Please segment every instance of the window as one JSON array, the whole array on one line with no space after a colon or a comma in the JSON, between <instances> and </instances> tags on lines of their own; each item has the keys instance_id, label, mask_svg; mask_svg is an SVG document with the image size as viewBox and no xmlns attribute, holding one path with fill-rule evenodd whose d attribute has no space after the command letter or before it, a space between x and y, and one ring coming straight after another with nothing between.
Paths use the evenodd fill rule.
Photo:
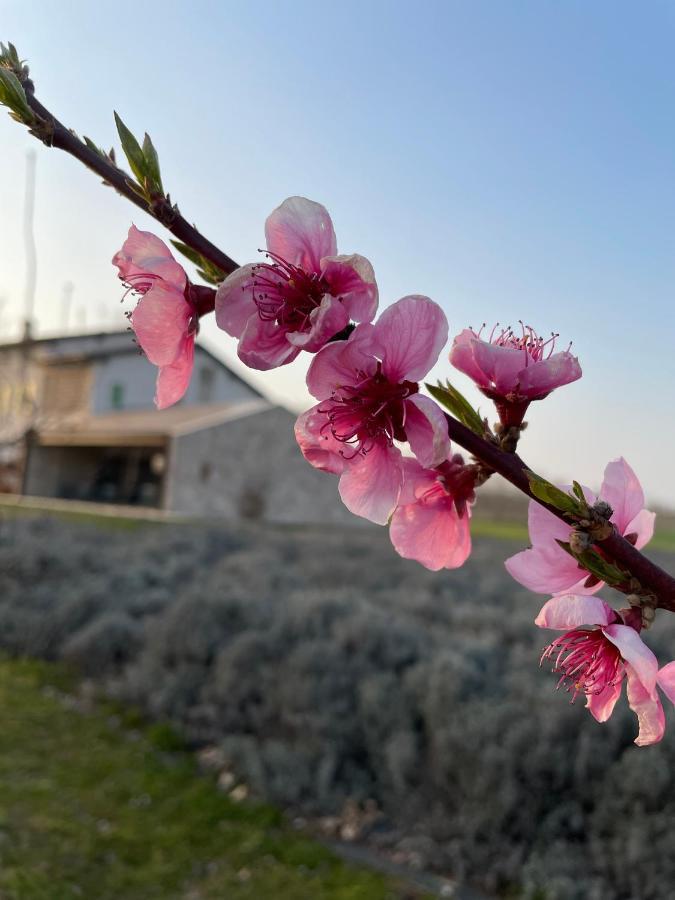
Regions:
<instances>
[{"instance_id":1,"label":"window","mask_svg":"<svg viewBox=\"0 0 675 900\"><path fill-rule=\"evenodd\" d=\"M113 409L122 409L124 405L124 385L118 383L114 383L111 388L111 405Z\"/></svg>"}]
</instances>

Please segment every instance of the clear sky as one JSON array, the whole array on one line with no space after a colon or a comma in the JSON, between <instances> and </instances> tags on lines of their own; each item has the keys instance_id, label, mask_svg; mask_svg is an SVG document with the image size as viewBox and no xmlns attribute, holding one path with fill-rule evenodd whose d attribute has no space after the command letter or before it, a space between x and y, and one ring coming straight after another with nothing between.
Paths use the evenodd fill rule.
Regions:
<instances>
[{"instance_id":1,"label":"clear sky","mask_svg":"<svg viewBox=\"0 0 675 900\"><path fill-rule=\"evenodd\" d=\"M40 99L67 124L105 147L114 143L113 107L137 133L149 131L159 152L165 186L188 218L240 263L256 259L266 215L288 195L300 194L325 203L334 218L340 252L362 252L374 263L383 306L408 293L425 293L445 307L453 334L469 324L524 321L573 343L586 375L531 409L521 453L544 475L598 485L606 461L622 453L636 469L653 500L675 507L673 390L675 375L675 6L669 2L450 2L320 2L127 2L105 5L75 0L0 0L0 41L12 40L30 65ZM71 325L88 327L121 325L120 286L109 261L131 222L167 235L70 157L42 147L4 114L0 114L0 315L3 334L16 334L22 314L25 259L22 234L25 152L37 149L36 235L39 260L37 310L41 332L55 331L61 323L64 282L75 284ZM305 404L303 364L249 377L262 391L298 410ZM210 323L203 328L203 342L236 366L234 342ZM485 410L489 405L458 373L454 381ZM443 356L435 375L450 374Z\"/></svg>"}]
</instances>

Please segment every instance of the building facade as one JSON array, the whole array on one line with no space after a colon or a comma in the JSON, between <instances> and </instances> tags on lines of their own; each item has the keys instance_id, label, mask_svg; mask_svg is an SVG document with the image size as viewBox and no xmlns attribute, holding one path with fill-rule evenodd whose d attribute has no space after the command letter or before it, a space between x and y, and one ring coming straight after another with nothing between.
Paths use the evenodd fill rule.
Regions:
<instances>
[{"instance_id":1,"label":"building facade","mask_svg":"<svg viewBox=\"0 0 675 900\"><path fill-rule=\"evenodd\" d=\"M268 401L202 346L196 345L194 376L183 400L168 410L156 411L153 401L156 370L138 351L129 331L50 338L0 346L0 490L34 496L150 507L195 516L259 519L291 522L352 521L338 500L336 480L313 469L302 458L293 435L294 415Z\"/></svg>"}]
</instances>

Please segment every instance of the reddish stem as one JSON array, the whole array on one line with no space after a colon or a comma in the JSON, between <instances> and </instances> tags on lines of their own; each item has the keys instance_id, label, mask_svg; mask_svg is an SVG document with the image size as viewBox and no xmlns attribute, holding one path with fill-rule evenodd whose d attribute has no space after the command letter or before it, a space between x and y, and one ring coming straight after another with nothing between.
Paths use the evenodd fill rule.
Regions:
<instances>
[{"instance_id":1,"label":"reddish stem","mask_svg":"<svg viewBox=\"0 0 675 900\"><path fill-rule=\"evenodd\" d=\"M572 527L574 523L568 521L560 511L536 498L532 493L526 471L528 467L517 454L505 452L493 444L483 439L452 417L446 414L449 435L452 439L484 464L499 474L524 493ZM602 550L623 568L631 573L645 589L656 595L658 607L675 613L675 578L647 558L614 529L610 536L601 542Z\"/></svg>"},{"instance_id":2,"label":"reddish stem","mask_svg":"<svg viewBox=\"0 0 675 900\"><path fill-rule=\"evenodd\" d=\"M24 85L29 106L49 126L43 141L49 146L57 147L72 155L100 176L119 193L161 223L178 239L191 247L228 275L240 266L202 235L180 215L176 207L162 197L151 204L130 186L135 183L132 177L92 150L72 132L65 127L59 120L36 99L31 89L32 84L27 81Z\"/></svg>"},{"instance_id":3,"label":"reddish stem","mask_svg":"<svg viewBox=\"0 0 675 900\"><path fill-rule=\"evenodd\" d=\"M47 145L58 147L78 159L126 198L161 223L173 234L227 274L238 268L238 264L203 236L181 216L176 208L163 198L151 203L132 189L133 179L129 175L92 150L60 122L35 98L31 80L25 79L24 83L28 104L47 127L35 132ZM572 525L562 513L533 496L526 473L527 466L517 454L503 451L494 444L483 439L452 417L446 415L450 437L489 469L495 471L532 499L539 503L568 524ZM633 575L645 589L653 593L657 599L657 606L675 612L675 579L648 559L615 531L601 543L603 551ZM200 316L213 310L215 292L211 287L191 286L192 296Z\"/></svg>"}]
</instances>

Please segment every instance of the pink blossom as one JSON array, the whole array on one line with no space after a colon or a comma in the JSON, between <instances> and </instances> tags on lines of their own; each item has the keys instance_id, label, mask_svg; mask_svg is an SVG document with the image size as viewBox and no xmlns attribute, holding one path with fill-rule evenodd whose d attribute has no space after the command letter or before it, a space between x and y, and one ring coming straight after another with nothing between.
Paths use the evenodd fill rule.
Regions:
<instances>
[{"instance_id":1,"label":"pink blossom","mask_svg":"<svg viewBox=\"0 0 675 900\"><path fill-rule=\"evenodd\" d=\"M554 673L561 674L557 685L573 692L573 701L581 691L586 695L586 706L597 721L604 722L610 717L621 692L622 682L626 677L628 704L638 717L639 733L634 743L643 746L661 741L665 728L665 717L657 689L658 684L670 700L675 703L675 662L671 662L659 671L656 657L643 642L634 624L636 611L626 610L620 615L598 597L566 595L552 598L543 607L535 621L538 626L566 632L545 648L540 661L552 660Z\"/></svg>"},{"instance_id":2,"label":"pink blossom","mask_svg":"<svg viewBox=\"0 0 675 900\"><path fill-rule=\"evenodd\" d=\"M434 467L448 458L450 446L444 414L432 399L419 394L419 382L435 363L447 337L447 321L440 307L424 296L407 296L386 309L375 325L365 323L357 326L347 341L333 342L318 352L309 368L306 382L310 391L320 402L300 416L296 424L296 437L306 459L315 467L340 475L339 491L344 504L354 513L384 525L398 504L403 482L402 454L394 442L407 441L418 460L424 467Z\"/></svg>"},{"instance_id":3,"label":"pink blossom","mask_svg":"<svg viewBox=\"0 0 675 900\"><path fill-rule=\"evenodd\" d=\"M414 459L403 459L403 484L398 503L391 520L390 537L393 545L400 556L417 561L430 570L437 571L443 568L453 569L463 565L472 550L469 526L470 510L469 502L473 499L474 478L463 464L461 456L456 456L433 469L424 468Z\"/></svg>"},{"instance_id":4,"label":"pink blossom","mask_svg":"<svg viewBox=\"0 0 675 900\"><path fill-rule=\"evenodd\" d=\"M322 205L300 197L290 197L271 213L265 224L268 262L245 265L228 276L218 289L216 300L216 320L219 327L239 339L238 356L251 368L267 370L292 362L302 350L316 352L351 322L371 322L377 310L378 292L372 267L368 260L357 254L337 256L337 243L330 216Z\"/></svg>"},{"instance_id":5,"label":"pink blossom","mask_svg":"<svg viewBox=\"0 0 675 900\"><path fill-rule=\"evenodd\" d=\"M577 359L568 350L554 353L557 334L544 341L530 326L523 326L519 337L509 328L498 332L495 327L487 340L481 339L482 328L477 333L470 329L463 330L454 340L450 355L451 364L473 379L483 393L495 402L503 425L519 425L530 402L542 399L556 388L579 379L582 373Z\"/></svg>"},{"instance_id":6,"label":"pink blossom","mask_svg":"<svg viewBox=\"0 0 675 900\"><path fill-rule=\"evenodd\" d=\"M504 564L513 578L534 592L544 594L561 594L565 593L590 594L599 590L604 583L590 577L566 551L557 544L557 540L568 542L571 528L536 502L530 501L528 513L529 534L532 547L509 558ZM653 535L655 514L644 508L644 493L635 473L622 457L607 464L598 498L609 504L613 511L610 520L619 532L639 549L645 546ZM590 490L584 488L585 497L591 505L597 500Z\"/></svg>"},{"instance_id":7,"label":"pink blossom","mask_svg":"<svg viewBox=\"0 0 675 900\"><path fill-rule=\"evenodd\" d=\"M129 320L140 345L150 362L159 367L154 404L161 410L182 399L190 380L194 358L194 342L198 327L198 312L188 298L189 288L185 271L173 258L167 246L152 233L141 231L132 225L127 239L111 261L119 270L119 278L134 292L142 295Z\"/></svg>"}]
</instances>

